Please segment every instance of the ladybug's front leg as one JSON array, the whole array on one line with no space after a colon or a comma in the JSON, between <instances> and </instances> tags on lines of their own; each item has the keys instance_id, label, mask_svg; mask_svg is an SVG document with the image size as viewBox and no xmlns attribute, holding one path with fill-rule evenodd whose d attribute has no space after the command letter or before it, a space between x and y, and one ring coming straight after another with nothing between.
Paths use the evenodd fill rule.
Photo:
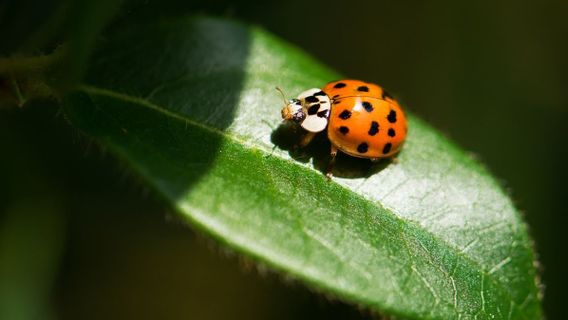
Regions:
<instances>
[{"instance_id":1,"label":"ladybug's front leg","mask_svg":"<svg viewBox=\"0 0 568 320\"><path fill-rule=\"evenodd\" d=\"M313 139L315 137L316 133L312 132L307 132L302 138L299 143L298 146L298 147L303 148L307 146Z\"/></svg>"},{"instance_id":2,"label":"ladybug's front leg","mask_svg":"<svg viewBox=\"0 0 568 320\"><path fill-rule=\"evenodd\" d=\"M337 147L332 144L331 147L330 156L331 158L328 164L326 171L326 175L328 179L331 179L333 175L332 172L335 161L337 154L338 150Z\"/></svg>"},{"instance_id":3,"label":"ladybug's front leg","mask_svg":"<svg viewBox=\"0 0 568 320\"><path fill-rule=\"evenodd\" d=\"M302 137L300 141L292 146L291 152L295 154L303 154L302 157L306 156L302 150L302 149L306 147L313 139L315 137L316 133L310 132L306 132Z\"/></svg>"}]
</instances>

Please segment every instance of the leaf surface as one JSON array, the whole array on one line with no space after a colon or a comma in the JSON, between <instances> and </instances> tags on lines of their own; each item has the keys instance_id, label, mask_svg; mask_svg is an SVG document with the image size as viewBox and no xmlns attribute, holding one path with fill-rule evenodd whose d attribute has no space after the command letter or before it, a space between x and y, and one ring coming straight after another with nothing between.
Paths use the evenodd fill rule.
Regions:
<instances>
[{"instance_id":1,"label":"leaf surface","mask_svg":"<svg viewBox=\"0 0 568 320\"><path fill-rule=\"evenodd\" d=\"M369 161L344 157L339 159L333 180L328 182L320 170L325 167L328 144L321 138L304 152L289 150L298 135L293 127L280 125L281 99L273 88L278 85L294 96L307 88L319 87L340 77L302 52L259 29L224 20L207 18L188 18L120 29L112 33L93 56L94 61L84 85L68 99L64 110L70 122L111 150L128 164L173 205L184 219L228 245L314 287L370 309L405 318L428 319L539 319L541 314L531 243L524 224L508 197L483 167L429 126L409 113L409 138L396 162L371 165Z\"/></svg>"}]
</instances>

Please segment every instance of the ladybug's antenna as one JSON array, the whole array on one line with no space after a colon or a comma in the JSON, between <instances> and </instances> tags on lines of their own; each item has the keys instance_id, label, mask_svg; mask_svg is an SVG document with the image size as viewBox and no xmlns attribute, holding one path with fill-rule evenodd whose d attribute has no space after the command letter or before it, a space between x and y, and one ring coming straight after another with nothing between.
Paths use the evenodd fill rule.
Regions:
<instances>
[{"instance_id":1,"label":"ladybug's antenna","mask_svg":"<svg viewBox=\"0 0 568 320\"><path fill-rule=\"evenodd\" d=\"M289 104L288 103L288 101L284 92L281 88L277 86L277 87L274 88L281 94L281 95L283 99L285 105Z\"/></svg>"}]
</instances>

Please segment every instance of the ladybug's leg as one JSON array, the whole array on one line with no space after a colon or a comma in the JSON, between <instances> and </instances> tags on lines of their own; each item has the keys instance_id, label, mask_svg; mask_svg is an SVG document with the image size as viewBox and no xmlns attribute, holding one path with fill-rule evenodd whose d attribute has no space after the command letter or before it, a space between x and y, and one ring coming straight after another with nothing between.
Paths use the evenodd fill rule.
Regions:
<instances>
[{"instance_id":1,"label":"ladybug's leg","mask_svg":"<svg viewBox=\"0 0 568 320\"><path fill-rule=\"evenodd\" d=\"M331 150L330 155L331 158L328 164L326 171L326 176L329 178L327 179L331 179L333 175L332 172L333 168L337 154L338 150L337 147L332 144L331 146Z\"/></svg>"},{"instance_id":2,"label":"ladybug's leg","mask_svg":"<svg viewBox=\"0 0 568 320\"><path fill-rule=\"evenodd\" d=\"M300 148L304 148L305 147L312 141L316 134L317 133L311 132L307 132L302 138L298 145Z\"/></svg>"}]
</instances>

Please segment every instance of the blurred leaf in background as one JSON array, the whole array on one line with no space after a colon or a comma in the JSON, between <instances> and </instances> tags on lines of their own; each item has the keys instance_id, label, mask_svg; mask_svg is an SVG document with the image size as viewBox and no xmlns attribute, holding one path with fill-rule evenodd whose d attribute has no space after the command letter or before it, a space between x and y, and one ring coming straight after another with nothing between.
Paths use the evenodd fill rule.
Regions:
<instances>
[{"instance_id":1,"label":"blurred leaf in background","mask_svg":"<svg viewBox=\"0 0 568 320\"><path fill-rule=\"evenodd\" d=\"M21 106L29 100L36 98L56 98L62 96L81 80L83 72L87 67L90 53L101 30L110 20L120 7L121 1L106 0L100 1L75 1L69 0L49 1L20 0L22 1L8 1L0 4L0 38L4 40L0 45L0 96L4 97L3 104L11 103ZM10 93L17 97L9 100Z\"/></svg>"},{"instance_id":2,"label":"blurred leaf in background","mask_svg":"<svg viewBox=\"0 0 568 320\"><path fill-rule=\"evenodd\" d=\"M25 133L19 131L4 113L0 122L0 143L3 155L0 159L0 175L2 183L0 189L0 319L56 319L54 307L50 302L60 263L65 239L65 216L61 186L59 179L46 170L50 168L42 162L42 153L31 147Z\"/></svg>"}]
</instances>

